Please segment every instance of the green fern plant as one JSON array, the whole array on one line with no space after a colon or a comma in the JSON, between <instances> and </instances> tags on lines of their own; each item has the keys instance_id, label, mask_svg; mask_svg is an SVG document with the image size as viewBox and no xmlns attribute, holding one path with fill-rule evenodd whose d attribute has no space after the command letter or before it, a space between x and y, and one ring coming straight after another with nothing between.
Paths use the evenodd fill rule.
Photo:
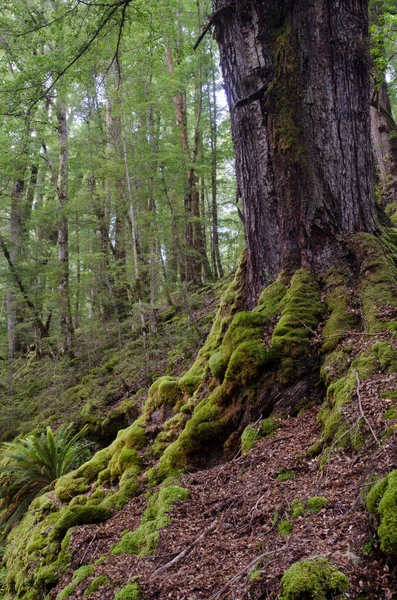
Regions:
<instances>
[{"instance_id":1,"label":"green fern plant","mask_svg":"<svg viewBox=\"0 0 397 600\"><path fill-rule=\"evenodd\" d=\"M88 444L83 439L86 428L73 435L73 424L61 426L55 433L48 426L45 432L37 435L33 434L16 441L4 443L0 448L0 529L4 534L21 518L34 498L51 489L56 480L81 464L89 458Z\"/></svg>"}]
</instances>

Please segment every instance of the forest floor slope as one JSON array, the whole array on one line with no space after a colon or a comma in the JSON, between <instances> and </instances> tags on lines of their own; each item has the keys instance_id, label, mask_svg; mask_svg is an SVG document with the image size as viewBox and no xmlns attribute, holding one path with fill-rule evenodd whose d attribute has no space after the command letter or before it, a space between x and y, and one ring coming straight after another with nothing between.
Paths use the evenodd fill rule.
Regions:
<instances>
[{"instance_id":1,"label":"forest floor slope","mask_svg":"<svg viewBox=\"0 0 397 600\"><path fill-rule=\"evenodd\" d=\"M346 450L334 451L325 465L321 457L307 458L309 448L321 438L316 406L300 416L280 421L280 428L273 435L257 441L250 452L217 467L183 476L179 484L189 491L189 500L177 503L171 512L172 523L162 530L157 555L142 558L126 553L114 557L110 551L125 529L135 530L143 514L146 503L142 496L134 499L105 524L81 526L72 530L72 565L59 586L51 594L52 599L71 581L73 572L83 565L93 564L103 556L107 557L74 592L73 597L94 600L112 600L116 589L133 575L137 576L144 600L171 599L176 600L254 599L279 597L281 575L292 563L310 557L325 556L350 578L349 597L389 600L396 597L395 587L396 573L379 553L361 494L368 482L385 475L394 467L397 454L397 437L396 430L383 447L376 448L375 440L371 438L359 454ZM391 402L378 397L374 390L385 383L376 376L366 382L362 390L363 408L378 432L397 422L384 419ZM87 595L90 582L101 576L106 576L109 582L97 591ZM160 573L155 572L187 550L186 555ZM314 500L319 498L326 499L327 503Z\"/></svg>"}]
</instances>

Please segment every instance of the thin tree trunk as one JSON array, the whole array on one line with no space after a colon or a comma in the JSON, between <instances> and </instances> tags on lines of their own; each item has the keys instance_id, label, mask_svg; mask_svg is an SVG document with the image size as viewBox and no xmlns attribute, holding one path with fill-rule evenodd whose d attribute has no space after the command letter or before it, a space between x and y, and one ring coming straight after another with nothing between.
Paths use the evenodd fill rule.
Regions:
<instances>
[{"instance_id":1,"label":"thin tree trunk","mask_svg":"<svg viewBox=\"0 0 397 600\"><path fill-rule=\"evenodd\" d=\"M11 195L10 228L10 238L11 246L9 254L10 260L14 266L18 264L22 250L22 200L25 181L21 178L17 178L14 183ZM7 294L7 315L8 345L9 357L14 359L22 347L18 335L18 323L21 319L19 308L18 295L13 287L9 287Z\"/></svg>"},{"instance_id":2,"label":"thin tree trunk","mask_svg":"<svg viewBox=\"0 0 397 600\"><path fill-rule=\"evenodd\" d=\"M211 254L214 274L216 272L221 279L224 275L221 260L219 246L218 216L217 195L217 111L216 85L215 72L213 66L211 72L211 93L209 87L209 102L210 112L211 134L211 196L212 202L211 206L212 210L212 235ZM211 65L214 61L211 49Z\"/></svg>"},{"instance_id":3,"label":"thin tree trunk","mask_svg":"<svg viewBox=\"0 0 397 600\"><path fill-rule=\"evenodd\" d=\"M59 143L59 169L57 187L58 204L59 210L58 233L58 260L60 273L58 286L59 294L59 323L62 340L63 349L68 352L72 352L74 340L74 331L71 312L70 293L69 250L69 225L66 210L68 202L68 132L66 108L61 101L57 108L58 135Z\"/></svg>"}]
</instances>

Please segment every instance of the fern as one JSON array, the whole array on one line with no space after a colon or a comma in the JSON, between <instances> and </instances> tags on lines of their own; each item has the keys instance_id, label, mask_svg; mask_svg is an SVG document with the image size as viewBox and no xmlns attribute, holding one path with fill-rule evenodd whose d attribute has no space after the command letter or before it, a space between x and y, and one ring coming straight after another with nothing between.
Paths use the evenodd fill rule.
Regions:
<instances>
[{"instance_id":1,"label":"fern","mask_svg":"<svg viewBox=\"0 0 397 600\"><path fill-rule=\"evenodd\" d=\"M37 435L31 435L16 441L5 443L0 447L0 529L5 533L21 518L34 498L51 489L56 480L78 466L88 458L87 443L82 440L86 428L73 436L73 425L63 425L54 433L49 426L44 433Z\"/></svg>"}]
</instances>

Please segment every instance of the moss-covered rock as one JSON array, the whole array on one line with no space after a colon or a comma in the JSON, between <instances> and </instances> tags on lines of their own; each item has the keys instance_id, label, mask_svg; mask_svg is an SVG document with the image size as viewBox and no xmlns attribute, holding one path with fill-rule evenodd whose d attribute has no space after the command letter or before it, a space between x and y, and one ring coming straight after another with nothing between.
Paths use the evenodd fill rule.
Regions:
<instances>
[{"instance_id":1,"label":"moss-covered rock","mask_svg":"<svg viewBox=\"0 0 397 600\"><path fill-rule=\"evenodd\" d=\"M293 564L284 574L281 581L282 593L280 600L329 600L347 591L349 587L349 582L348 578L334 567L325 558L319 558L315 560L306 560Z\"/></svg>"},{"instance_id":2,"label":"moss-covered rock","mask_svg":"<svg viewBox=\"0 0 397 600\"><path fill-rule=\"evenodd\" d=\"M83 477L74 478L69 475L65 475L58 480L55 486L55 493L59 501L66 502L77 496L86 492L90 489L90 486L86 479Z\"/></svg>"},{"instance_id":3,"label":"moss-covered rock","mask_svg":"<svg viewBox=\"0 0 397 600\"><path fill-rule=\"evenodd\" d=\"M381 544L381 550L386 554L397 558L397 470L392 472L383 479L372 486L368 494L366 502L367 508L374 518L378 525L377 531Z\"/></svg>"},{"instance_id":4,"label":"moss-covered rock","mask_svg":"<svg viewBox=\"0 0 397 600\"><path fill-rule=\"evenodd\" d=\"M178 385L180 389L186 394L190 396L194 394L194 393L199 387L202 381L201 377L193 375L186 374L178 380Z\"/></svg>"},{"instance_id":5,"label":"moss-covered rock","mask_svg":"<svg viewBox=\"0 0 397 600\"><path fill-rule=\"evenodd\" d=\"M152 496L149 501L148 506L139 527L136 531L126 533L118 544L112 548L112 553L117 555L124 553L137 554L143 556L151 554L155 554L161 530L169 524L171 519L168 513L176 502L187 500L188 496L188 490L176 486L165 486L160 488L159 492Z\"/></svg>"}]
</instances>

